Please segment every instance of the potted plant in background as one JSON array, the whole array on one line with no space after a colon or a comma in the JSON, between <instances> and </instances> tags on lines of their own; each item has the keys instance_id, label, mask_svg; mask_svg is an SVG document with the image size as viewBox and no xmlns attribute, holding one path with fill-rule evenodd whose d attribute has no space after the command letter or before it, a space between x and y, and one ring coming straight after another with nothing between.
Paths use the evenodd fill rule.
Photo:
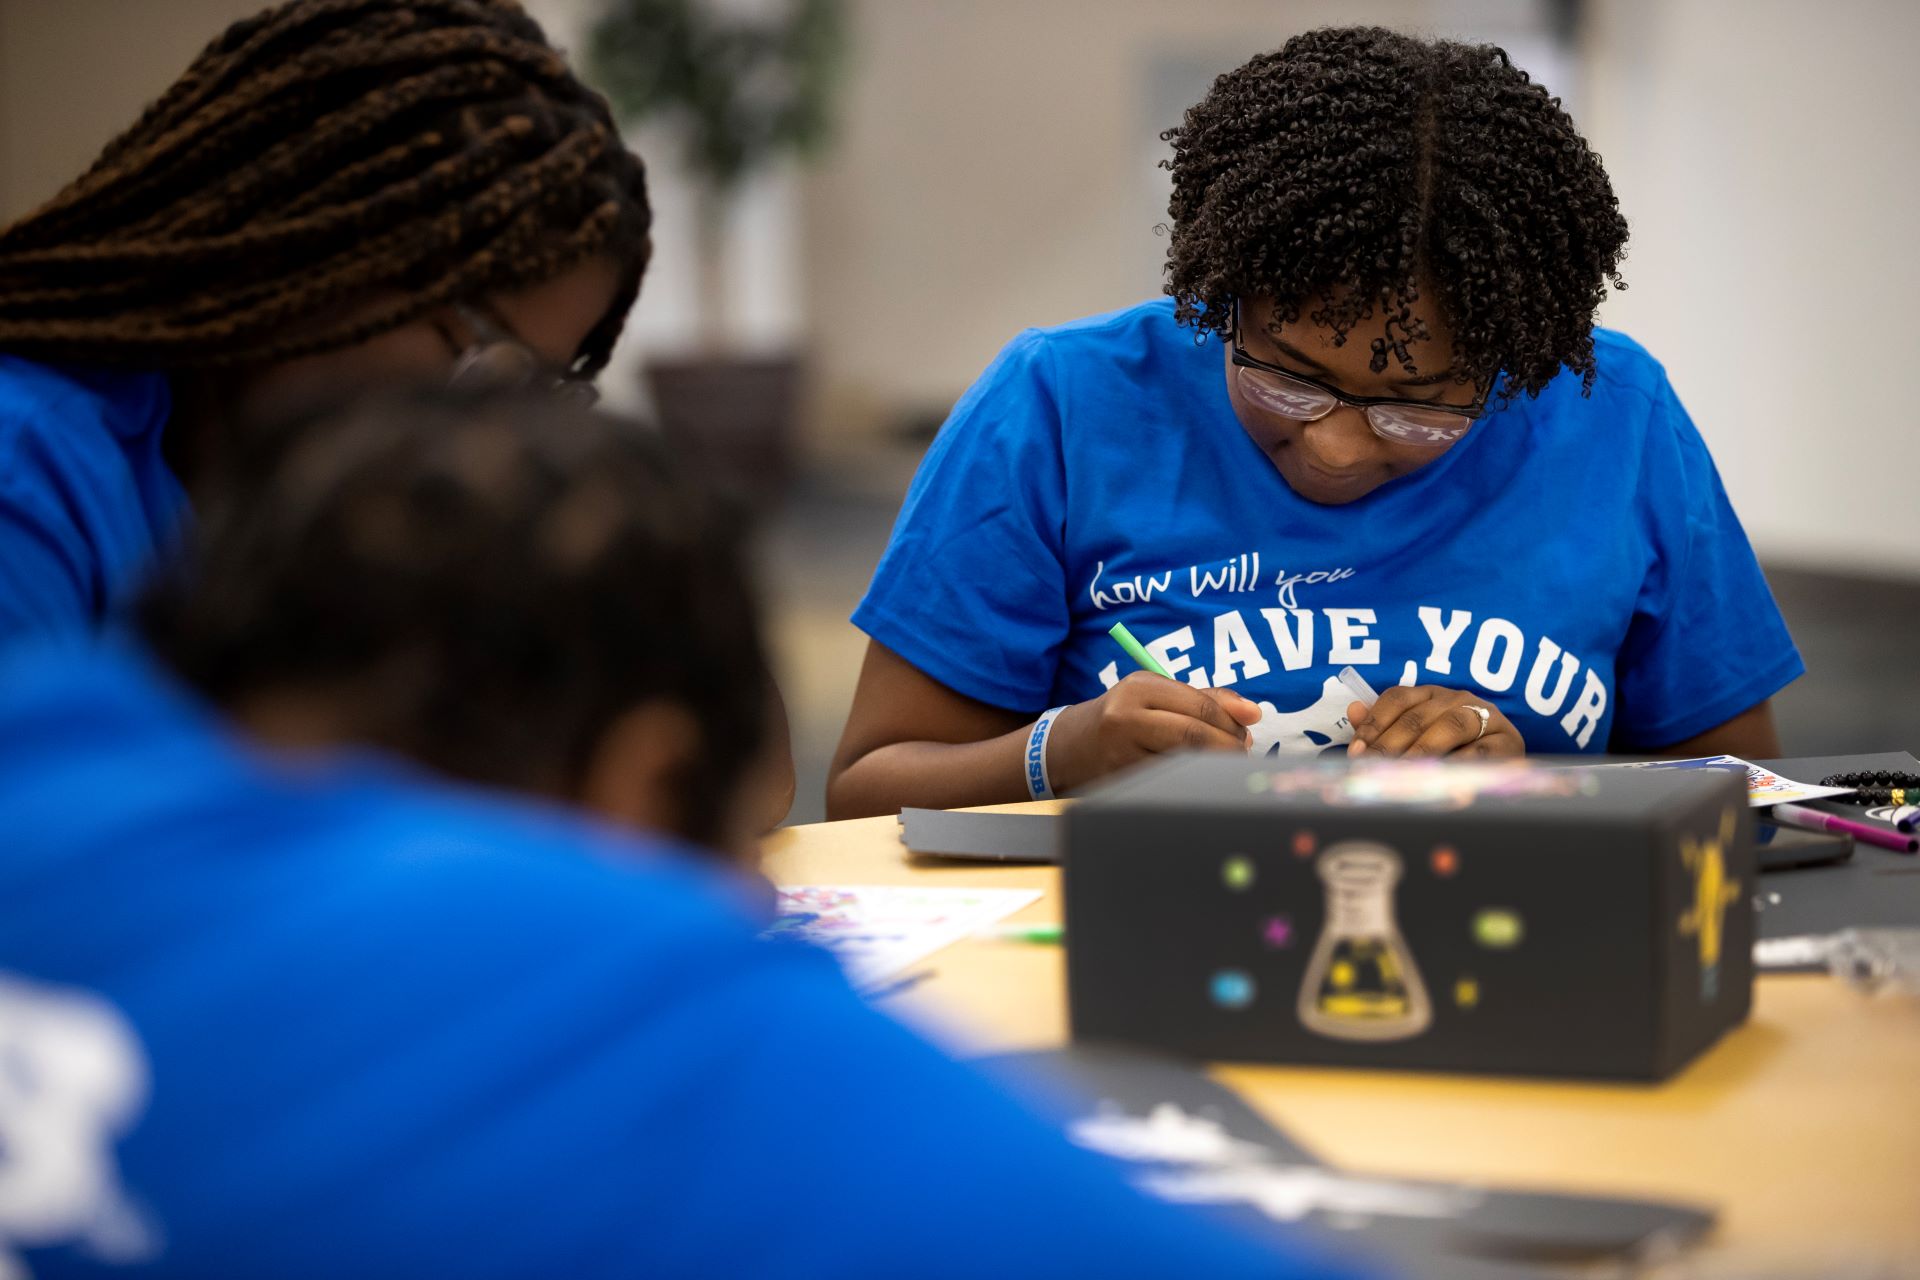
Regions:
<instances>
[{"instance_id":1,"label":"potted plant in background","mask_svg":"<svg viewBox=\"0 0 1920 1280\"><path fill-rule=\"evenodd\" d=\"M786 158L817 156L829 139L832 105L846 43L843 0L782 0L752 4L722 0L609 0L588 41L590 70L625 125L663 121L678 135L684 170L697 189L695 352L691 356L651 359L645 368L663 429L764 498L774 495L792 475L803 369L799 354L749 355L739 350L728 311L725 269L729 215L746 181Z\"/></svg>"}]
</instances>

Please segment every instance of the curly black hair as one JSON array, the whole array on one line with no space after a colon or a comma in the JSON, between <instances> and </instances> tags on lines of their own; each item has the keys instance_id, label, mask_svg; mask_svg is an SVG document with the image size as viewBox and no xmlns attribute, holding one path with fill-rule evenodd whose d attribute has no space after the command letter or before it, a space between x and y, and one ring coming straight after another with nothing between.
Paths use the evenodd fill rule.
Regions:
<instances>
[{"instance_id":1,"label":"curly black hair","mask_svg":"<svg viewBox=\"0 0 1920 1280\"><path fill-rule=\"evenodd\" d=\"M1601 162L1561 106L1496 47L1417 38L1373 26L1316 29L1226 74L1165 138L1173 144L1172 235L1165 275L1180 323L1227 337L1236 297L1269 297L1277 324L1307 319L1332 331L1336 344L1377 311L1385 320L1370 367L1382 372L1390 356L1413 369L1412 345L1429 336L1409 310L1427 288L1452 332L1454 375L1481 384L1503 371L1503 395L1538 394L1564 365L1593 384L1593 316L1609 285L1625 288L1617 270L1628 230Z\"/></svg>"},{"instance_id":2,"label":"curly black hair","mask_svg":"<svg viewBox=\"0 0 1920 1280\"><path fill-rule=\"evenodd\" d=\"M604 734L622 713L653 699L682 705L704 729L702 762L682 787L684 835L707 840L719 834L734 790L766 738L766 662L745 563L745 526L734 506L673 457L649 428L530 392L394 391L264 432L202 518L189 550L141 602L141 629L162 660L215 703L233 709L258 696L290 691L327 694L353 740L385 747L452 776L488 785L565 796L576 794Z\"/></svg>"}]
</instances>

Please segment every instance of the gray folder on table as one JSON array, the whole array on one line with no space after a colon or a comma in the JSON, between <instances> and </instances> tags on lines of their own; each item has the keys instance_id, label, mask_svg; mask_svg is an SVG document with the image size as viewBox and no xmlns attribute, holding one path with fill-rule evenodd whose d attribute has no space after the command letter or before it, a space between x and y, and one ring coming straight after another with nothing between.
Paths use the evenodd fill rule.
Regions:
<instances>
[{"instance_id":1,"label":"gray folder on table","mask_svg":"<svg viewBox=\"0 0 1920 1280\"><path fill-rule=\"evenodd\" d=\"M1001 862L1054 863L1059 861L1058 843L1063 827L1058 817L1050 814L1020 814L906 808L901 811L902 841L911 852L921 855Z\"/></svg>"}]
</instances>

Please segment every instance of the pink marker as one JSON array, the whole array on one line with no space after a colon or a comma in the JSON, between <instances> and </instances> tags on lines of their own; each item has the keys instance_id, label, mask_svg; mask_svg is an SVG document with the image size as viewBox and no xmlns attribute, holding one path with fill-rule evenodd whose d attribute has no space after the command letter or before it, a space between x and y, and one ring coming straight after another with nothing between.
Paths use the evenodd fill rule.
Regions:
<instances>
[{"instance_id":1,"label":"pink marker","mask_svg":"<svg viewBox=\"0 0 1920 1280\"><path fill-rule=\"evenodd\" d=\"M1847 834L1862 842L1906 853L1920 852L1920 838L1870 824L1847 819L1818 810L1790 804L1777 804L1771 808L1769 816L1779 824L1803 829Z\"/></svg>"}]
</instances>

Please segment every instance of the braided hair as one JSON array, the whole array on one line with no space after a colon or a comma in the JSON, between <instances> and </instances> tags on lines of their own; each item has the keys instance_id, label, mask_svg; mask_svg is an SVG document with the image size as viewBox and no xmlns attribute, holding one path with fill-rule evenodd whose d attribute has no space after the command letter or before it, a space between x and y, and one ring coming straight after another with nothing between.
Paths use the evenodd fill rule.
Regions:
<instances>
[{"instance_id":1,"label":"braided hair","mask_svg":"<svg viewBox=\"0 0 1920 1280\"><path fill-rule=\"evenodd\" d=\"M1414 38L1380 28L1350 27L1313 30L1217 79L1207 97L1162 137L1173 144L1172 233L1165 284L1182 323L1226 337L1237 297L1269 296L1278 324L1307 320L1330 330L1337 346L1359 322L1379 313L1386 323L1373 343L1371 369L1382 373L1390 357L1411 369L1413 344L1431 336L1410 309L1426 285L1452 333L1455 376L1479 383L1504 370L1503 395L1538 394L1564 365L1592 386L1594 314L1608 283L1624 288L1617 270L1628 230L1602 165L1559 103L1493 46Z\"/></svg>"},{"instance_id":2,"label":"braided hair","mask_svg":"<svg viewBox=\"0 0 1920 1280\"><path fill-rule=\"evenodd\" d=\"M542 283L592 255L611 257L623 272L615 303L583 345L578 367L588 374L604 366L647 264L651 220L641 163L621 143L605 100L578 81L535 23L511 0L292 0L229 27L83 174L42 208L0 232L0 349L43 360L166 369L274 362L351 345L407 324L451 300ZM351 305L388 290L396 300L351 315Z\"/></svg>"}]
</instances>

